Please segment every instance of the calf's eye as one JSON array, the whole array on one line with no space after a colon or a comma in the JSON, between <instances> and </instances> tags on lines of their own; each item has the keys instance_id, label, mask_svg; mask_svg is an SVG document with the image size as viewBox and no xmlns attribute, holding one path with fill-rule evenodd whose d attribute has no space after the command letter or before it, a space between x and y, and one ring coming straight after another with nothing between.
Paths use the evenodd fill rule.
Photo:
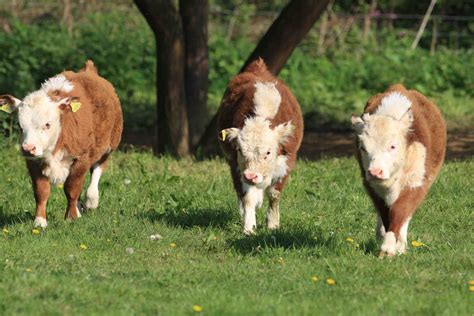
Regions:
<instances>
[{"instance_id":1,"label":"calf's eye","mask_svg":"<svg viewBox=\"0 0 474 316\"><path fill-rule=\"evenodd\" d=\"M396 146L395 145L391 145L390 148L392 150L396 149Z\"/></svg>"},{"instance_id":2,"label":"calf's eye","mask_svg":"<svg viewBox=\"0 0 474 316\"><path fill-rule=\"evenodd\" d=\"M44 127L45 130L49 130L51 126L51 124L50 123L46 123Z\"/></svg>"}]
</instances>

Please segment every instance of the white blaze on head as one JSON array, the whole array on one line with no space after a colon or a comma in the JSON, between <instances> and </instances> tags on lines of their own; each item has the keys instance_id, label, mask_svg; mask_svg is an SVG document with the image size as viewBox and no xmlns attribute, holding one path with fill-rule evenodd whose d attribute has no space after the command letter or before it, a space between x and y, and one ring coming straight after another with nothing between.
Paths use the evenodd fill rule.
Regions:
<instances>
[{"instance_id":1,"label":"white blaze on head","mask_svg":"<svg viewBox=\"0 0 474 316\"><path fill-rule=\"evenodd\" d=\"M282 168L279 164L287 161L284 159L279 159L278 152L279 145L284 143L292 135L294 128L291 122L284 123L277 126L273 129L270 128L270 122L262 117L252 117L245 120L243 129L231 128L226 129L225 132L228 136L228 141L232 142L238 151L238 161L239 169L243 171L243 176L248 183L258 184L265 182L269 182L276 173L280 174Z\"/></svg>"},{"instance_id":2,"label":"white blaze on head","mask_svg":"<svg viewBox=\"0 0 474 316\"><path fill-rule=\"evenodd\" d=\"M22 146L24 151L36 157L42 157L45 153L49 153L53 151L59 137L61 129L60 122L61 111L59 107L70 102L70 98L57 101L52 100L47 93L56 90L66 92L70 92L73 88L72 83L67 80L62 74L49 79L43 83L41 89L27 95L18 107L18 114L19 122L23 132L23 139Z\"/></svg>"},{"instance_id":3,"label":"white blaze on head","mask_svg":"<svg viewBox=\"0 0 474 316\"><path fill-rule=\"evenodd\" d=\"M256 82L254 86L255 88L254 98L253 100L255 107L255 112L256 116L270 119L274 118L278 111L281 101L281 96L279 92L276 87L276 83L272 82L263 83L261 82Z\"/></svg>"},{"instance_id":4,"label":"white blaze on head","mask_svg":"<svg viewBox=\"0 0 474 316\"><path fill-rule=\"evenodd\" d=\"M46 93L48 92L57 90L67 92L67 93L72 91L73 90L73 86L72 84L64 75L60 74L53 77L45 81L41 86L41 90L45 91Z\"/></svg>"},{"instance_id":5,"label":"white blaze on head","mask_svg":"<svg viewBox=\"0 0 474 316\"><path fill-rule=\"evenodd\" d=\"M361 154L362 162L368 180L388 180L404 166L406 158L407 146L406 136L411 126L413 119L410 100L396 91L382 99L381 104L373 115L367 113L360 117L352 117L352 124L358 135L359 139L359 149Z\"/></svg>"}]
</instances>

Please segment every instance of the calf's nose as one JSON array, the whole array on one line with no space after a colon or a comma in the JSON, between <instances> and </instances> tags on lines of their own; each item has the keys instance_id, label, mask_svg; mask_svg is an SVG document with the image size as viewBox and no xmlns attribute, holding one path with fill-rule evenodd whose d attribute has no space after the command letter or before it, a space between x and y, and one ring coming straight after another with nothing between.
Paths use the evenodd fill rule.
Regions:
<instances>
[{"instance_id":1,"label":"calf's nose","mask_svg":"<svg viewBox=\"0 0 474 316\"><path fill-rule=\"evenodd\" d=\"M33 154L34 153L36 149L35 145L31 144L26 144L26 143L22 145L22 148L25 152Z\"/></svg>"},{"instance_id":2,"label":"calf's nose","mask_svg":"<svg viewBox=\"0 0 474 316\"><path fill-rule=\"evenodd\" d=\"M384 174L382 169L380 168L369 168L368 171L370 175L376 178L380 178L379 179L383 178L383 174Z\"/></svg>"},{"instance_id":3,"label":"calf's nose","mask_svg":"<svg viewBox=\"0 0 474 316\"><path fill-rule=\"evenodd\" d=\"M254 172L250 172L246 171L245 173L244 171L244 177L248 180L250 181L256 178L257 178L257 174Z\"/></svg>"}]
</instances>

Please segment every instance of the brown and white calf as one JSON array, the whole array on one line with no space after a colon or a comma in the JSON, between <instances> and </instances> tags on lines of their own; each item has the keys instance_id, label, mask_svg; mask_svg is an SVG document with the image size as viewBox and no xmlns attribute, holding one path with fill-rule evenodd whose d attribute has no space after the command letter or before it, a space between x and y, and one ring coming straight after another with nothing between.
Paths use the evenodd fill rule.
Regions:
<instances>
[{"instance_id":1,"label":"brown and white calf","mask_svg":"<svg viewBox=\"0 0 474 316\"><path fill-rule=\"evenodd\" d=\"M240 213L244 221L244 234L254 234L256 227L256 209L262 206L264 192L269 197L269 208L267 212L267 226L271 229L278 228L280 220L279 209L279 203L281 192L296 161L297 152L300 146L303 135L303 120L299 104L293 95L283 82L279 80L268 71L264 62L260 59L251 64L241 73L232 79L229 85L220 107L218 120L220 144L231 170L234 187L238 194Z\"/></svg>"},{"instance_id":2,"label":"brown and white calf","mask_svg":"<svg viewBox=\"0 0 474 316\"><path fill-rule=\"evenodd\" d=\"M445 123L436 105L418 92L413 90L406 90L403 86L398 84L390 87L386 92L376 95L368 101L361 117L352 116L352 123L357 135L356 142L358 146L357 156L362 174L364 185L378 212L377 235L384 239L381 248L381 256L387 255L392 256L398 253L406 253L408 225L415 211L425 198L443 163L446 149L446 128Z\"/></svg>"},{"instance_id":3,"label":"brown and white calf","mask_svg":"<svg viewBox=\"0 0 474 316\"><path fill-rule=\"evenodd\" d=\"M123 124L122 113L119 100L112 85L105 79L99 76L92 61L87 61L85 67L79 72L66 71L45 81L39 90L28 94L22 101L8 95L0 96L0 104L18 112L19 123L23 132L22 152L26 158L27 167L31 177L36 203L35 226L47 227L46 207L50 192L50 182L54 184L64 184L64 190L67 200L66 218L76 218L81 217L78 203L87 171L91 171L91 181L86 193L86 207L92 209L98 207L99 197L98 183L112 151L116 149L120 142Z\"/></svg>"}]
</instances>

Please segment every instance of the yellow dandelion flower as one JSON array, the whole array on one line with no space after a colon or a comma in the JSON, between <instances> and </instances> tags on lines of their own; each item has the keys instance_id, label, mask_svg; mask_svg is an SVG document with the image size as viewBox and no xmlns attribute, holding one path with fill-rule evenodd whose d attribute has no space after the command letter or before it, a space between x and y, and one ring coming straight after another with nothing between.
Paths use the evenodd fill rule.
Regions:
<instances>
[{"instance_id":1,"label":"yellow dandelion flower","mask_svg":"<svg viewBox=\"0 0 474 316\"><path fill-rule=\"evenodd\" d=\"M2 229L3 233L8 234L9 232L10 231L6 228L4 228Z\"/></svg>"},{"instance_id":2,"label":"yellow dandelion flower","mask_svg":"<svg viewBox=\"0 0 474 316\"><path fill-rule=\"evenodd\" d=\"M467 283L470 285L474 285L474 280L471 280Z\"/></svg>"},{"instance_id":3,"label":"yellow dandelion flower","mask_svg":"<svg viewBox=\"0 0 474 316\"><path fill-rule=\"evenodd\" d=\"M201 312L202 312L203 308L199 305L197 305L197 304L193 306L193 310L198 313Z\"/></svg>"},{"instance_id":4,"label":"yellow dandelion flower","mask_svg":"<svg viewBox=\"0 0 474 316\"><path fill-rule=\"evenodd\" d=\"M312 282L317 283L315 282L319 281L319 278L316 276L312 276L311 279Z\"/></svg>"},{"instance_id":5,"label":"yellow dandelion flower","mask_svg":"<svg viewBox=\"0 0 474 316\"><path fill-rule=\"evenodd\" d=\"M327 284L330 285L335 285L336 283L336 281L334 279L330 278L329 277L326 281Z\"/></svg>"},{"instance_id":6,"label":"yellow dandelion flower","mask_svg":"<svg viewBox=\"0 0 474 316\"><path fill-rule=\"evenodd\" d=\"M63 189L64 188L64 184L58 184L57 187L59 189Z\"/></svg>"},{"instance_id":7,"label":"yellow dandelion flower","mask_svg":"<svg viewBox=\"0 0 474 316\"><path fill-rule=\"evenodd\" d=\"M171 243L170 246L172 248L176 248L177 247L176 243Z\"/></svg>"},{"instance_id":8,"label":"yellow dandelion flower","mask_svg":"<svg viewBox=\"0 0 474 316\"><path fill-rule=\"evenodd\" d=\"M36 229L33 229L32 232L32 234L36 235L40 234L40 230Z\"/></svg>"},{"instance_id":9,"label":"yellow dandelion flower","mask_svg":"<svg viewBox=\"0 0 474 316\"><path fill-rule=\"evenodd\" d=\"M414 239L411 243L412 246L416 248L416 247L420 247L425 246L425 244L421 242L419 242L415 240Z\"/></svg>"},{"instance_id":10,"label":"yellow dandelion flower","mask_svg":"<svg viewBox=\"0 0 474 316\"><path fill-rule=\"evenodd\" d=\"M26 268L25 271L28 272L32 272L32 269L30 268Z\"/></svg>"},{"instance_id":11,"label":"yellow dandelion flower","mask_svg":"<svg viewBox=\"0 0 474 316\"><path fill-rule=\"evenodd\" d=\"M81 250L86 250L88 247L84 244L80 244L80 246L79 246Z\"/></svg>"},{"instance_id":12,"label":"yellow dandelion flower","mask_svg":"<svg viewBox=\"0 0 474 316\"><path fill-rule=\"evenodd\" d=\"M472 292L474 292L474 286L469 286L469 290Z\"/></svg>"},{"instance_id":13,"label":"yellow dandelion flower","mask_svg":"<svg viewBox=\"0 0 474 316\"><path fill-rule=\"evenodd\" d=\"M346 241L350 243L354 243L354 239L350 237L348 237L347 236Z\"/></svg>"}]
</instances>

